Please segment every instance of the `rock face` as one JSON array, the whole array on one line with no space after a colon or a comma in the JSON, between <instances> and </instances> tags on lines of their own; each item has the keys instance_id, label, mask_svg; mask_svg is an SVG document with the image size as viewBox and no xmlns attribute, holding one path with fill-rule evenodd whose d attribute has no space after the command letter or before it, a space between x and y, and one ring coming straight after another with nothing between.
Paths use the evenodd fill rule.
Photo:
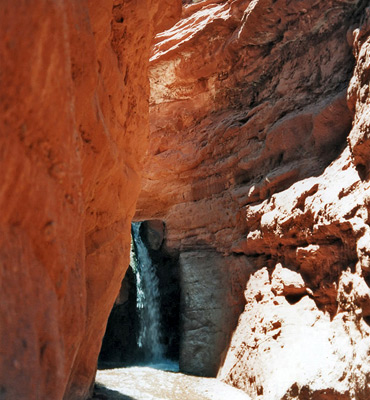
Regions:
<instances>
[{"instance_id":1,"label":"rock face","mask_svg":"<svg viewBox=\"0 0 370 400\"><path fill-rule=\"evenodd\" d=\"M99 356L98 366L102 368L111 368L126 365L131 365L138 360L137 347L137 336L139 322L136 307L136 288L135 275L131 267L129 267L122 282L120 291L118 295L109 317Z\"/></svg>"},{"instance_id":2,"label":"rock face","mask_svg":"<svg viewBox=\"0 0 370 400\"><path fill-rule=\"evenodd\" d=\"M242 283L246 281L247 276L251 269L244 260L235 259L231 261L214 251L188 251L180 254L180 267L181 305L180 360L179 364L182 371L201 376L216 376L226 351L232 329L235 327L237 318L242 309L243 302L242 295Z\"/></svg>"},{"instance_id":3,"label":"rock face","mask_svg":"<svg viewBox=\"0 0 370 400\"><path fill-rule=\"evenodd\" d=\"M148 53L154 30L166 29L179 15L182 2L151 0L136 1L37 0L32 2L3 2L0 17L1 136L0 161L2 172L0 192L0 280L1 290L0 313L0 399L83 399L87 397L95 375L97 359L108 316L128 264L130 240L130 224L140 186L140 172L147 143L149 85L147 81Z\"/></svg>"},{"instance_id":4,"label":"rock face","mask_svg":"<svg viewBox=\"0 0 370 400\"><path fill-rule=\"evenodd\" d=\"M268 0L206 0L184 6L182 18L173 28L157 35L151 59L151 136L142 189L135 219L164 219L167 229L167 251L179 254L183 294L182 305L183 334L180 355L180 365L184 371L200 374L217 374L227 382L242 388L254 399L367 399L370 395L368 353L370 349L369 207L370 29L368 1L355 0L306 1Z\"/></svg>"}]
</instances>

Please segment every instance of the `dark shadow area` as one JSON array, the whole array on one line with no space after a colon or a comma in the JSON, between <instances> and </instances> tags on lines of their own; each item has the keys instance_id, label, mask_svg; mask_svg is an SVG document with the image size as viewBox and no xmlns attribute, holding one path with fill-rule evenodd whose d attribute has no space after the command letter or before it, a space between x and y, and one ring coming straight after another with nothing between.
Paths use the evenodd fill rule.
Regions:
<instances>
[{"instance_id":1,"label":"dark shadow area","mask_svg":"<svg viewBox=\"0 0 370 400\"><path fill-rule=\"evenodd\" d=\"M106 332L103 341L98 364L99 369L106 369L130 365L137 359L137 335L139 323L138 317L136 311L136 281L133 269L129 267L121 284L121 290L112 309L107 325Z\"/></svg>"},{"instance_id":2,"label":"dark shadow area","mask_svg":"<svg viewBox=\"0 0 370 400\"><path fill-rule=\"evenodd\" d=\"M285 296L289 304L293 305L299 302L303 297L307 295L306 293L302 294L290 294Z\"/></svg>"},{"instance_id":3,"label":"dark shadow area","mask_svg":"<svg viewBox=\"0 0 370 400\"><path fill-rule=\"evenodd\" d=\"M356 169L358 173L361 180L364 181L366 180L368 175L367 168L365 165L361 164L357 164L356 167Z\"/></svg>"},{"instance_id":4,"label":"dark shadow area","mask_svg":"<svg viewBox=\"0 0 370 400\"><path fill-rule=\"evenodd\" d=\"M363 319L365 323L369 326L370 326L370 315L366 315L368 316L363 316Z\"/></svg>"},{"instance_id":5,"label":"dark shadow area","mask_svg":"<svg viewBox=\"0 0 370 400\"><path fill-rule=\"evenodd\" d=\"M312 390L307 386L299 387L295 382L281 400L287 400L293 398L301 400L349 400L350 398L349 393L340 393L330 388L318 390Z\"/></svg>"},{"instance_id":6,"label":"dark shadow area","mask_svg":"<svg viewBox=\"0 0 370 400\"><path fill-rule=\"evenodd\" d=\"M370 288L370 272L363 271L363 276L366 283L369 288Z\"/></svg>"},{"instance_id":7,"label":"dark shadow area","mask_svg":"<svg viewBox=\"0 0 370 400\"><path fill-rule=\"evenodd\" d=\"M124 395L119 392L112 390L108 389L104 386L99 384L95 384L94 389L93 396L88 400L136 400L135 398Z\"/></svg>"}]
</instances>

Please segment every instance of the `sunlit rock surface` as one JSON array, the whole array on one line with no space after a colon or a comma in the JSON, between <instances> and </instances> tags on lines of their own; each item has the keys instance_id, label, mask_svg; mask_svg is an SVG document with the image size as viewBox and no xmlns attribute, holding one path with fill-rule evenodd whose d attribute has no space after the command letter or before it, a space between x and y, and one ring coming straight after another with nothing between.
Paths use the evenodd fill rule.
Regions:
<instances>
[{"instance_id":1,"label":"sunlit rock surface","mask_svg":"<svg viewBox=\"0 0 370 400\"><path fill-rule=\"evenodd\" d=\"M0 149L1 182L0 189L0 398L6 400L85 399L94 380L97 359L107 319L129 261L130 225L139 189L142 159L147 147L149 83L147 77L149 50L154 32L167 29L181 13L181 1L143 0L138 1L37 0L30 2L5 1L0 6L0 78L1 82L0 111L1 118Z\"/></svg>"},{"instance_id":2,"label":"sunlit rock surface","mask_svg":"<svg viewBox=\"0 0 370 400\"><path fill-rule=\"evenodd\" d=\"M370 395L368 353L370 349L369 230L369 79L370 75L369 12L367 1L326 1L246 0L206 1L185 6L181 20L173 28L157 35L150 66L151 86L151 134L142 190L135 219L164 219L167 231L166 244L169 251L179 253L182 277L184 329L179 363L185 371L201 374L216 373L227 382L241 388L253 398L268 399L367 399Z\"/></svg>"}]
</instances>

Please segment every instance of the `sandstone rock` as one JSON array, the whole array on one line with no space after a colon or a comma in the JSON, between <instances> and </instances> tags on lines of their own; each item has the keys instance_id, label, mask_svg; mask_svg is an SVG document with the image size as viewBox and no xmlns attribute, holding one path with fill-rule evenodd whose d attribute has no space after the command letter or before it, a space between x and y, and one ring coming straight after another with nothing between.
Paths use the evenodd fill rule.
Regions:
<instances>
[{"instance_id":1,"label":"sandstone rock","mask_svg":"<svg viewBox=\"0 0 370 400\"><path fill-rule=\"evenodd\" d=\"M221 363L230 338L230 329L235 328L238 316L242 309L244 302L240 295L241 291L240 284L245 281L246 277L250 272L250 267L242 257L232 260L227 260L231 265L226 264L224 258L214 251L181 252L180 259L181 316L180 369L191 374L203 376L215 376Z\"/></svg>"},{"instance_id":2,"label":"sandstone rock","mask_svg":"<svg viewBox=\"0 0 370 400\"><path fill-rule=\"evenodd\" d=\"M333 319L318 309L314 300L306 296L294 304L290 304L283 295L277 295L273 292L267 269L262 269L249 279L246 291L247 304L232 341L228 355L218 376L239 388L243 389L254 399L292 399L301 398L335 399L366 398L367 392L366 375L369 371L365 349L370 345L369 326L356 318L355 314L338 313ZM350 274L345 273L341 280L350 280ZM260 287L263 281L264 292L262 297Z\"/></svg>"},{"instance_id":3,"label":"sandstone rock","mask_svg":"<svg viewBox=\"0 0 370 400\"><path fill-rule=\"evenodd\" d=\"M366 357L370 348L369 203L369 9L366 1L208 0L184 5L180 22L168 29L180 14L180 1L107 2L38 0L31 5L4 2L0 16L1 48L1 139L0 160L3 176L0 192L0 278L2 294L0 305L0 398L86 399L94 378L96 362L107 319L128 262L130 224L140 186L140 174L147 144L147 56L153 31L167 29L156 36L151 58L150 143L136 219L163 220L166 224L166 251L180 257L183 330L179 362L185 371L218 376L258 399L340 398L369 399L370 370ZM229 346L242 307L246 307Z\"/></svg>"},{"instance_id":4,"label":"sandstone rock","mask_svg":"<svg viewBox=\"0 0 370 400\"><path fill-rule=\"evenodd\" d=\"M281 295L288 296L306 294L306 289L304 281L301 276L301 275L296 272L283 268L279 262L276 266L272 274L271 279L271 289L277 296Z\"/></svg>"},{"instance_id":5,"label":"sandstone rock","mask_svg":"<svg viewBox=\"0 0 370 400\"><path fill-rule=\"evenodd\" d=\"M144 173L143 184L135 219L164 219L167 228L166 245L170 252L179 253L182 271L184 329L180 364L188 371L211 374L222 364L222 345L228 354L218 375L226 381L244 389L254 399L307 398L364 399L369 397L368 382L370 378L365 355L369 350L368 305L369 268L368 231L368 123L369 119L368 72L369 26L367 4L359 1L293 2L267 0L231 1L206 1L185 6L182 18L174 27L157 36L151 60L150 146ZM239 259L243 273L235 278L236 298L240 298L246 285L246 305L230 347L228 343L242 302L230 310L231 320L224 319L231 266ZM213 347L220 358L209 352Z\"/></svg>"},{"instance_id":6,"label":"sandstone rock","mask_svg":"<svg viewBox=\"0 0 370 400\"><path fill-rule=\"evenodd\" d=\"M140 172L147 143L149 85L147 81L148 53L154 30L153 15L160 16L160 1L127 2L123 1L63 1L38 0L33 2L3 2L0 14L1 136L0 164L3 171L0 192L0 281L1 289L0 314L0 398L5 399L83 399L87 397L95 375L97 359L108 316L128 264L130 240L130 224L140 186ZM180 1L168 3L166 10L173 20L180 11ZM158 28L168 26L165 15Z\"/></svg>"},{"instance_id":7,"label":"sandstone rock","mask_svg":"<svg viewBox=\"0 0 370 400\"><path fill-rule=\"evenodd\" d=\"M345 108L345 93L353 68L351 49L345 40L348 28L357 20L351 13L358 7L354 4L348 8L336 7L335 23L332 7L336 2L319 5L318 9L308 7L304 12L293 7L289 12L283 8L281 2L262 1L253 9L249 1L203 2L186 7L182 20L171 29L157 36L151 62L151 130L149 155L136 217L140 219L165 219L168 229L168 247L180 249L185 241L196 244L201 229L208 238L204 238L222 252L230 250L230 240L237 241L246 229L243 219L234 222L246 204L262 200L303 178L319 174L339 153L351 128L351 112ZM264 45L252 46L241 32L247 30L248 24L242 19L244 14L251 18L255 12L260 25L249 23L260 32L278 31L283 39ZM280 16L281 23L271 26L272 13ZM285 81L286 89L274 90ZM326 11L329 19L322 19Z\"/></svg>"},{"instance_id":8,"label":"sandstone rock","mask_svg":"<svg viewBox=\"0 0 370 400\"><path fill-rule=\"evenodd\" d=\"M148 247L152 250L159 250L163 243L165 234L165 229L163 221L157 220L152 220L150 221L146 221L142 224L144 233L144 240Z\"/></svg>"},{"instance_id":9,"label":"sandstone rock","mask_svg":"<svg viewBox=\"0 0 370 400\"><path fill-rule=\"evenodd\" d=\"M363 178L367 176L369 153L368 149L369 143L368 133L369 119L369 80L370 62L368 33L370 28L370 8L365 9L363 25L353 31L353 41L354 51L357 61L356 67L350 85L348 92L348 99L349 105L355 113L354 126L349 137L349 144L354 158L354 162Z\"/></svg>"}]
</instances>

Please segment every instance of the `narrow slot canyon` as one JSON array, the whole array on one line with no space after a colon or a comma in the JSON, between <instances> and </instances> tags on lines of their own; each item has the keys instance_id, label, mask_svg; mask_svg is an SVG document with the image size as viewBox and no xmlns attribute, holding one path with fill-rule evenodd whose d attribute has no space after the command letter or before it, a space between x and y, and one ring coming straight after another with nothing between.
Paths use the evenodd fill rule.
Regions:
<instances>
[{"instance_id":1,"label":"narrow slot canyon","mask_svg":"<svg viewBox=\"0 0 370 400\"><path fill-rule=\"evenodd\" d=\"M368 400L370 396L370 6L369 0L83 0L17 2L4 0L0 14L0 290L0 400Z\"/></svg>"}]
</instances>

